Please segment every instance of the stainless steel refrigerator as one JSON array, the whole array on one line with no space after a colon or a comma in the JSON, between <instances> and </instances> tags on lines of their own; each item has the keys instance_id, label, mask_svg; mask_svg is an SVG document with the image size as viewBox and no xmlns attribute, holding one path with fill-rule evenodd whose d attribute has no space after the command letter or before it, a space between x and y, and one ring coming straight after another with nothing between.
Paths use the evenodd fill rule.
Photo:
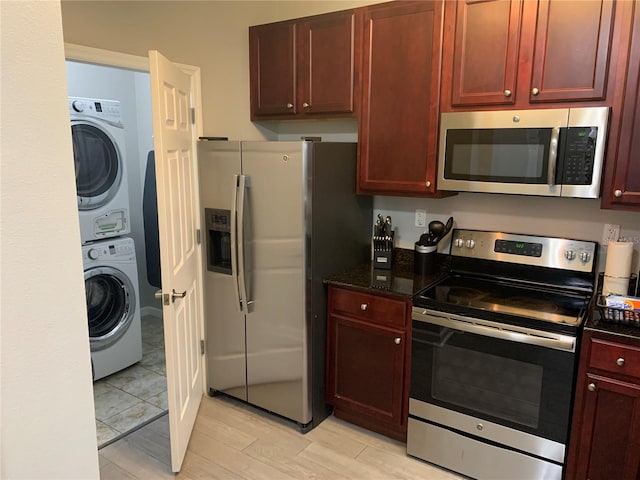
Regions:
<instances>
[{"instance_id":1,"label":"stainless steel refrigerator","mask_svg":"<svg viewBox=\"0 0 640 480\"><path fill-rule=\"evenodd\" d=\"M372 197L356 195L356 143L205 141L199 143L199 178L202 208L206 227L205 314L208 389L210 394L227 394L297 422L302 431L307 431L325 418L330 411L325 402L326 291L323 278L334 272L369 260L372 225Z\"/></svg>"}]
</instances>

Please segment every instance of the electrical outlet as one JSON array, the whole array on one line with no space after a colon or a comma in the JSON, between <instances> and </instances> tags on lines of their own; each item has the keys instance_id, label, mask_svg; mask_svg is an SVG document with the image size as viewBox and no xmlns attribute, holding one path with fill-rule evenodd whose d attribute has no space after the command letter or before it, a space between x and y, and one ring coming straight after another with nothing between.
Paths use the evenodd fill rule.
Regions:
<instances>
[{"instance_id":1,"label":"electrical outlet","mask_svg":"<svg viewBox=\"0 0 640 480\"><path fill-rule=\"evenodd\" d=\"M418 227L425 227L426 225L426 210L419 209L415 209L415 226Z\"/></svg>"},{"instance_id":2,"label":"electrical outlet","mask_svg":"<svg viewBox=\"0 0 640 480\"><path fill-rule=\"evenodd\" d=\"M604 224L603 234L602 241L602 245L608 245L609 241L617 241L620 236L620 229L621 229L620 225L608 224Z\"/></svg>"}]
</instances>

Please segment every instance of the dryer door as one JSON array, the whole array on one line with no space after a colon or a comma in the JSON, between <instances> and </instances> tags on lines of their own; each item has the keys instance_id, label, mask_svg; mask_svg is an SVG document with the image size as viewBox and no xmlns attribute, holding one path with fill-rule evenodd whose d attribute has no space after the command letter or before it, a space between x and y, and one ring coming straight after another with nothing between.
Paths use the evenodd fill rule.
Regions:
<instances>
[{"instance_id":1,"label":"dryer door","mask_svg":"<svg viewBox=\"0 0 640 480\"><path fill-rule=\"evenodd\" d=\"M84 274L90 343L91 351L97 351L108 347L117 341L127 330L132 322L135 310L135 297L133 285L129 277L119 270L108 266L86 269Z\"/></svg>"},{"instance_id":2,"label":"dryer door","mask_svg":"<svg viewBox=\"0 0 640 480\"><path fill-rule=\"evenodd\" d=\"M78 205L79 210L89 210L97 208L109 202L117 192L121 182L123 165L121 153L116 143L109 133L98 125L88 121L72 121L71 127L72 133Z\"/></svg>"}]
</instances>

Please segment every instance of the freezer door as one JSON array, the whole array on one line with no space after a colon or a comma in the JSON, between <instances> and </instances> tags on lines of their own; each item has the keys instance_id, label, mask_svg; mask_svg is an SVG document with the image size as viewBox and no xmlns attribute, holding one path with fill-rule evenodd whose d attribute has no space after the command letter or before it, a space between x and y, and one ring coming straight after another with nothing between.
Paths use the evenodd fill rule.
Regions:
<instances>
[{"instance_id":1,"label":"freezer door","mask_svg":"<svg viewBox=\"0 0 640 480\"><path fill-rule=\"evenodd\" d=\"M302 142L242 142L243 173L246 177L244 227L244 254L249 310L246 317L247 377L248 402L304 424L309 423L311 419L307 365L305 306L305 209L307 160L302 150L308 147Z\"/></svg>"},{"instance_id":2,"label":"freezer door","mask_svg":"<svg viewBox=\"0 0 640 480\"><path fill-rule=\"evenodd\" d=\"M207 269L207 255L203 255L204 289L206 342L207 348L207 375L208 389L229 394L243 400L247 400L246 385L245 317L239 307L237 277L230 274L214 272ZM233 211L235 188L235 177L241 173L240 142L200 141L198 150L201 205L204 216L205 209L212 209ZM205 248L209 250L214 234L207 229L204 233ZM201 225L208 225L205 218Z\"/></svg>"}]
</instances>

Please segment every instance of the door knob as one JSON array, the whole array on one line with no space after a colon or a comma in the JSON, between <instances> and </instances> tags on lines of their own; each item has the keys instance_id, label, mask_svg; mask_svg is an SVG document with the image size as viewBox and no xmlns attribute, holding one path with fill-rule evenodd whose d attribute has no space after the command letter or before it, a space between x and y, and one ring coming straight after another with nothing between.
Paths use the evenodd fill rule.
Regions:
<instances>
[{"instance_id":1,"label":"door knob","mask_svg":"<svg viewBox=\"0 0 640 480\"><path fill-rule=\"evenodd\" d=\"M163 304L168 306L172 303L174 303L176 298L185 298L187 291L180 292L176 292L173 288L171 294L164 294L162 290L157 290L154 295L156 299L160 299L163 300Z\"/></svg>"},{"instance_id":2,"label":"door knob","mask_svg":"<svg viewBox=\"0 0 640 480\"><path fill-rule=\"evenodd\" d=\"M173 289L171 295L171 299L172 303L174 302L176 298L185 298L187 292L186 291L180 292L181 293L175 291L175 289Z\"/></svg>"}]
</instances>

